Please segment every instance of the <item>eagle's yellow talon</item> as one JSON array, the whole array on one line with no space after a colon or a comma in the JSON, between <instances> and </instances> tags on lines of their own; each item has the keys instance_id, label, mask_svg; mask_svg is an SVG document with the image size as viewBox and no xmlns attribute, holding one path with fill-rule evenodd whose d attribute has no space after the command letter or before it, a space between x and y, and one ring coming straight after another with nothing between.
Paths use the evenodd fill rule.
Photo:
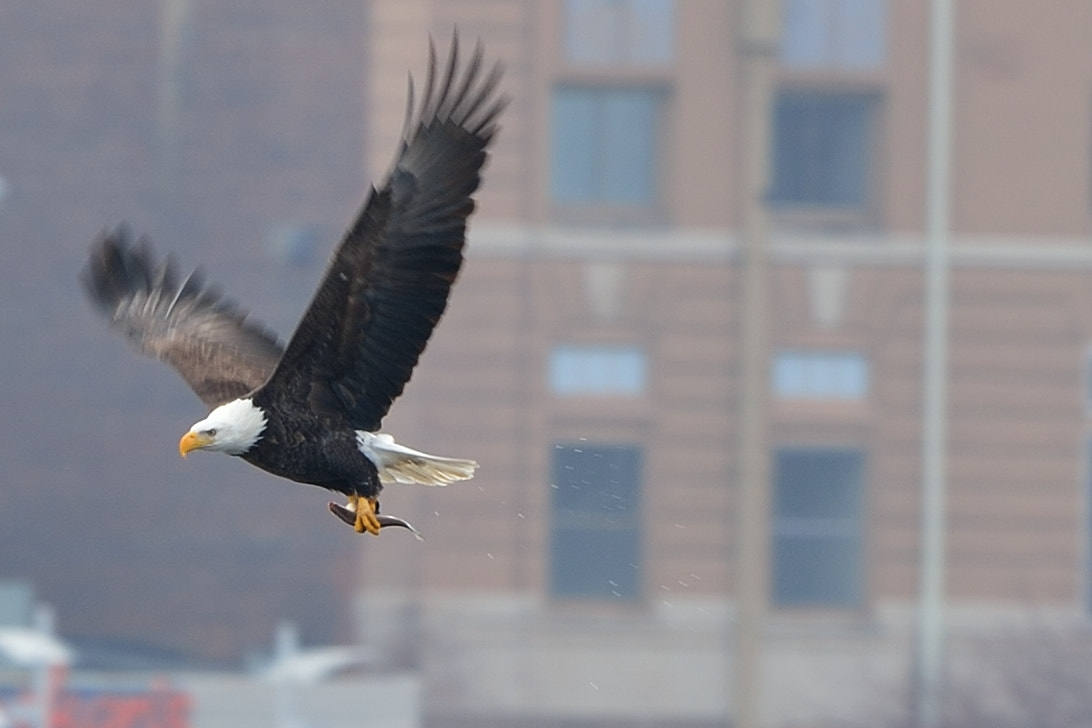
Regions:
<instances>
[{"instance_id":1,"label":"eagle's yellow talon","mask_svg":"<svg viewBox=\"0 0 1092 728\"><path fill-rule=\"evenodd\" d=\"M378 501L374 498L367 498L355 495L349 495L349 506L356 514L354 527L357 533L367 532L373 535L379 535L380 529L380 523L376 515Z\"/></svg>"}]
</instances>

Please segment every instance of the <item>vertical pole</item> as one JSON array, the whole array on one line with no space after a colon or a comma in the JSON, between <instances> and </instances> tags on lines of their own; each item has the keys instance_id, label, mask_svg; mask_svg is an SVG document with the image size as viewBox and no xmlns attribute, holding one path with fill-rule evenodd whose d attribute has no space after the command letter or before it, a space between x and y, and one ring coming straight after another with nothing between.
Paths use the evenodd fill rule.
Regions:
<instances>
[{"instance_id":1,"label":"vertical pole","mask_svg":"<svg viewBox=\"0 0 1092 728\"><path fill-rule=\"evenodd\" d=\"M54 701L61 684L62 668L48 657L42 656L37 658L33 670L33 678L36 706L37 728L51 728L53 724ZM55 636L55 616L51 606L39 603L34 609L33 622L35 630L40 634L44 641Z\"/></svg>"},{"instance_id":2,"label":"vertical pole","mask_svg":"<svg viewBox=\"0 0 1092 728\"><path fill-rule=\"evenodd\" d=\"M767 272L768 216L764 200L768 187L772 87L779 33L779 0L745 0L742 5L739 42L740 90L738 97L740 126L739 228L741 236L739 316L741 320L740 356L739 459L737 499L734 649L733 672L733 728L758 728L761 722L761 671L762 637L768 590L769 510L769 453L767 429L768 370L767 311Z\"/></svg>"},{"instance_id":3,"label":"vertical pole","mask_svg":"<svg viewBox=\"0 0 1092 728\"><path fill-rule=\"evenodd\" d=\"M157 124L159 137L161 173L168 186L165 192L169 196L173 191L177 173L178 137L181 109L181 92L185 42L190 20L192 0L160 0L160 52L159 63Z\"/></svg>"},{"instance_id":4,"label":"vertical pole","mask_svg":"<svg viewBox=\"0 0 1092 728\"><path fill-rule=\"evenodd\" d=\"M929 110L926 230L926 253L923 412L921 564L914 690L916 724L921 728L935 728L940 722L942 699L944 584L945 574L945 502L947 375L947 353L949 293L948 272L952 84L953 0L932 0L930 40Z\"/></svg>"},{"instance_id":5,"label":"vertical pole","mask_svg":"<svg viewBox=\"0 0 1092 728\"><path fill-rule=\"evenodd\" d=\"M275 705L278 728L297 728L301 725L297 703L297 679L290 670L283 674L275 685ZM290 660L298 655L300 649L297 625L290 621L282 621L277 626L275 635L274 660L282 666L289 664Z\"/></svg>"}]
</instances>

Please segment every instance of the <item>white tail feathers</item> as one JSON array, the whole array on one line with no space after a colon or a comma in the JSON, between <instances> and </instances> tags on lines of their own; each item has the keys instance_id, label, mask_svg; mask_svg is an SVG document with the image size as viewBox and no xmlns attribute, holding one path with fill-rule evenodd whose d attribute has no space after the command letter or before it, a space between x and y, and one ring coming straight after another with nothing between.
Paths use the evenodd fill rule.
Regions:
<instances>
[{"instance_id":1,"label":"white tail feathers","mask_svg":"<svg viewBox=\"0 0 1092 728\"><path fill-rule=\"evenodd\" d=\"M384 484L394 483L442 486L458 481L472 478L479 464L472 460L442 457L426 454L398 444L388 434L357 431L357 443L359 450L375 464L379 472L380 482Z\"/></svg>"}]
</instances>

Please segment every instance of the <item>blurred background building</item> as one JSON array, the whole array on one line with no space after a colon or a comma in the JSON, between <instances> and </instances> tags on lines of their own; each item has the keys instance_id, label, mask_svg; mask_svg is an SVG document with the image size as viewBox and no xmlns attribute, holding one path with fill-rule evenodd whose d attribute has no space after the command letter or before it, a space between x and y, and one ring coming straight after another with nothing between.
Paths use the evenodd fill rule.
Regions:
<instances>
[{"instance_id":1,"label":"blurred background building","mask_svg":"<svg viewBox=\"0 0 1092 728\"><path fill-rule=\"evenodd\" d=\"M353 0L310 5L277 0L62 3L0 3L0 333L0 397L0 575L30 580L59 613L63 630L101 665L237 665L265 645L279 620L295 620L308 643L363 642L386 668L419 671L426 724L440 726L723 725L730 714L737 565L740 367L740 137L741 3L709 0ZM783 0L769 133L769 590L762 665L763 714L768 725L899 725L908 706L921 539L922 366L929 5L925 0ZM1037 715L1089 686L1021 667L1042 662L1080 675L1090 652L1068 660L1089 624L1092 438L1092 6L1082 0L957 0L955 44L946 552L950 714ZM469 260L446 317L386 428L427 450L479 459L475 480L445 489L388 489L383 506L424 530L423 544L397 533L363 540L328 517L323 493L278 482L228 458L177 460L174 443L202 409L172 372L128 352L85 307L74 280L92 235L124 219L188 265L197 264L286 337L318 281L326 256L371 182L386 172L403 122L407 70L423 80L428 34L444 53L453 27L505 63L509 106L471 225Z\"/></svg>"}]
</instances>

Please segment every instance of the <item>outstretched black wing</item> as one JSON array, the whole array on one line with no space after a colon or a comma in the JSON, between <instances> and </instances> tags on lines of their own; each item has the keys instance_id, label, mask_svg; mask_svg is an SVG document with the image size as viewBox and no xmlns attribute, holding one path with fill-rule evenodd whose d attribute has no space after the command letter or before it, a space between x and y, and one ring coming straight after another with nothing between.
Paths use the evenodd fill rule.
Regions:
<instances>
[{"instance_id":1,"label":"outstretched black wing","mask_svg":"<svg viewBox=\"0 0 1092 728\"><path fill-rule=\"evenodd\" d=\"M180 283L169 257L157 264L147 241L143 238L134 244L123 227L103 234L95 242L81 278L89 297L109 320L112 326L124 333L136 349L166 362L174 367L202 400L212 407L242 396L260 386L273 372L283 350L272 333L246 318L245 314L213 288L205 285L196 271Z\"/></svg>"},{"instance_id":2,"label":"outstretched black wing","mask_svg":"<svg viewBox=\"0 0 1092 728\"><path fill-rule=\"evenodd\" d=\"M435 50L430 44L430 64L424 100L415 112L411 78L405 130L394 168L380 190L373 188L360 214L339 245L324 278L270 381L256 397L279 401L284 408L303 407L347 421L354 428L374 431L405 385L443 311L462 262L467 217L475 210L472 195L479 185L486 152L505 101L494 93L501 74L499 65L483 75L480 43L465 70L460 70L456 37L442 78L437 79Z\"/></svg>"}]
</instances>

